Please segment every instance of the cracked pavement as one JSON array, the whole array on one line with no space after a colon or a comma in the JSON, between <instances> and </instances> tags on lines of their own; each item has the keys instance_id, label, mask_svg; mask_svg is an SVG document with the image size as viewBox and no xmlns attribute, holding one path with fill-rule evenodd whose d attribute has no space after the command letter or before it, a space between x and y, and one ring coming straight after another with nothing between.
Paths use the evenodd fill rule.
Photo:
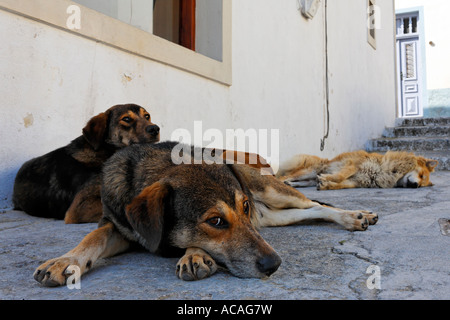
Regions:
<instances>
[{"instance_id":1,"label":"cracked pavement","mask_svg":"<svg viewBox=\"0 0 450 320\"><path fill-rule=\"evenodd\" d=\"M49 288L43 287L33 279L33 271L44 261L62 255L74 247L88 233L96 228L96 224L66 225L61 221L32 217L17 211L0 212L0 299L157 299L210 299L219 300L256 299L260 300L327 299L450 299L450 239L449 234L450 204L450 172L438 172L432 174L433 187L418 189L359 189L332 191L317 191L313 188L298 189L310 198L348 209L364 209L377 212L380 218L379 222L364 232L349 232L332 223L318 222L280 228L269 228L261 230L263 237L277 250L283 261L278 271L267 279L239 279L224 271L220 271L210 278L195 282L183 282L175 276L176 259L161 258L144 251L132 252L99 261L92 270L81 278L81 289L71 289L67 287ZM381 288L368 288L367 280L374 275L371 268L375 265L380 274L376 279Z\"/></svg>"}]
</instances>

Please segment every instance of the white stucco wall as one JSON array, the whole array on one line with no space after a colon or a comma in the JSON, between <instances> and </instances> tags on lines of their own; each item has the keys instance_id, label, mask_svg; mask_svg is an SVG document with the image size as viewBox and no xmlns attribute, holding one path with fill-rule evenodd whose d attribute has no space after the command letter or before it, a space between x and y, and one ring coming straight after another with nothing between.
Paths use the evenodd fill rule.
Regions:
<instances>
[{"instance_id":1,"label":"white stucco wall","mask_svg":"<svg viewBox=\"0 0 450 320\"><path fill-rule=\"evenodd\" d=\"M377 46L375 51L367 42L367 30L361 27L366 23L366 18L357 13L366 8L366 1L345 1L346 3L335 1L329 1L330 10L329 25L331 32L329 39L330 63L330 119L331 124L328 148L334 155L346 149L351 150L359 149L366 142L368 137L378 137L386 125L392 125L396 115L395 92L395 58L394 45L395 41L392 11L393 11L393 3L389 1L381 1L377 0L375 5L379 6L380 29L376 30Z\"/></svg>"},{"instance_id":2,"label":"white stucco wall","mask_svg":"<svg viewBox=\"0 0 450 320\"><path fill-rule=\"evenodd\" d=\"M393 6L390 0L377 0L381 9L382 25L377 34L377 51L367 43L366 4L360 0L329 1L329 24L330 133L324 151L320 152L320 140L325 132L325 79L324 16L321 8L313 20L308 21L299 14L296 0L233 0L232 40L233 84L228 86L143 58L139 57L14 14L0 10L0 94L2 98L0 124L0 209L11 206L12 187L15 174L24 161L64 145L82 133L81 129L89 118L115 104L132 102L145 106L162 130L162 139L169 139L174 129L183 128L193 131L194 120L203 120L203 129L216 128L224 131L228 128L280 129L280 162L297 153L307 153L330 157L342 152L363 148L367 139L380 135L386 125L392 125L395 118L395 100Z\"/></svg>"}]
</instances>

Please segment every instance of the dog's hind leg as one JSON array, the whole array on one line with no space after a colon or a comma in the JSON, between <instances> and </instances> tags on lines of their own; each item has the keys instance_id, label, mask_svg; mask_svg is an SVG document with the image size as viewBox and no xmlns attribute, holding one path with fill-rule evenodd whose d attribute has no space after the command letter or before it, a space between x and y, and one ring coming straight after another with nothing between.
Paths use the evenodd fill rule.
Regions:
<instances>
[{"instance_id":1,"label":"dog's hind leg","mask_svg":"<svg viewBox=\"0 0 450 320\"><path fill-rule=\"evenodd\" d=\"M320 190L335 190L349 188L355 188L357 184L348 179L358 172L358 168L353 164L349 164L341 169L340 171L334 174L322 174L318 176L318 180L317 189Z\"/></svg>"},{"instance_id":2,"label":"dog's hind leg","mask_svg":"<svg viewBox=\"0 0 450 320\"><path fill-rule=\"evenodd\" d=\"M339 182L337 182L329 181L325 179L319 179L319 184L318 182L317 189L320 190L337 190L346 189L357 188L358 184L354 181L350 180L346 180Z\"/></svg>"},{"instance_id":3,"label":"dog's hind leg","mask_svg":"<svg viewBox=\"0 0 450 320\"><path fill-rule=\"evenodd\" d=\"M64 285L66 281L72 274L70 270L74 267L79 268L80 276L90 270L94 264L98 259L112 256L125 251L129 248L129 242L119 233L111 222L109 222L88 234L76 247L61 257L49 260L37 268L34 274L34 278L43 285L51 287L55 286ZM72 266L72 268L67 267Z\"/></svg>"},{"instance_id":4,"label":"dog's hind leg","mask_svg":"<svg viewBox=\"0 0 450 320\"><path fill-rule=\"evenodd\" d=\"M295 173L287 175L288 176L279 177L280 180L284 182L284 183L293 187L305 187L316 186L317 184L317 173L315 170L309 169L305 169Z\"/></svg>"},{"instance_id":5,"label":"dog's hind leg","mask_svg":"<svg viewBox=\"0 0 450 320\"><path fill-rule=\"evenodd\" d=\"M100 176L97 176L84 184L80 191L76 194L70 206L66 212L64 220L66 224L89 223L95 223L99 222L102 216L101 187L101 183Z\"/></svg>"}]
</instances>

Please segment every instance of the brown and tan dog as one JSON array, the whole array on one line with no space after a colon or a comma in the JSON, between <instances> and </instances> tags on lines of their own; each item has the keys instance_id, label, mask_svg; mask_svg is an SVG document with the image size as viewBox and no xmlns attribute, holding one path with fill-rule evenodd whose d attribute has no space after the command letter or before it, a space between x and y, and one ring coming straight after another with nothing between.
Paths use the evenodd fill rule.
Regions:
<instances>
[{"instance_id":1,"label":"brown and tan dog","mask_svg":"<svg viewBox=\"0 0 450 320\"><path fill-rule=\"evenodd\" d=\"M377 215L363 210L350 211L326 206L308 199L297 190L285 184L272 175L262 175L260 169L244 164L174 164L172 151L177 144L173 141L155 144L135 145L119 151L108 160L104 167L102 189L103 217L98 229L87 235L77 247L60 257L46 262L37 268L34 274L36 280L46 286L64 285L76 266L82 274L90 270L98 259L112 256L130 248L130 244L137 243L152 252L165 256L184 255L177 264L176 275L183 280L197 280L213 275L218 265L225 266L234 276L263 278L269 276L278 269L281 259L271 246L262 238L257 229L262 227L290 225L313 219L321 219L337 223L352 231L363 231L377 222ZM194 147L187 146L184 150L192 155L196 153ZM227 151L222 158L228 158L232 152Z\"/></svg>"},{"instance_id":2,"label":"brown and tan dog","mask_svg":"<svg viewBox=\"0 0 450 320\"><path fill-rule=\"evenodd\" d=\"M65 223L99 222L102 214L100 194L101 179L100 174L104 162L119 149L137 143L150 143L159 141L159 127L151 122L150 114L142 107L132 104L114 106L102 113L92 118L83 129L83 135L77 138L66 146L34 159L28 161L20 169L16 177L14 186L13 201L15 209L22 210L31 215L61 219L65 219Z\"/></svg>"},{"instance_id":3,"label":"brown and tan dog","mask_svg":"<svg viewBox=\"0 0 450 320\"><path fill-rule=\"evenodd\" d=\"M344 153L331 160L325 159L310 155L297 155L281 167L277 175L280 180L294 187L317 186L317 190L334 190L348 188L392 188L396 187L415 188L431 186L433 185L430 180L430 173L433 172L438 163L437 161L414 155L414 153L390 151L383 155L376 153L368 153L364 151L356 151L354 152Z\"/></svg>"}]
</instances>

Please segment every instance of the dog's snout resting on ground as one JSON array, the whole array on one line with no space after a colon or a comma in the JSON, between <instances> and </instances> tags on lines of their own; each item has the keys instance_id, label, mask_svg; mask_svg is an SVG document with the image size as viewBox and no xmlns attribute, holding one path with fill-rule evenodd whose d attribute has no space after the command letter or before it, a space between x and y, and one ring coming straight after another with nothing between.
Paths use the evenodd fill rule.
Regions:
<instances>
[{"instance_id":1,"label":"dog's snout resting on ground","mask_svg":"<svg viewBox=\"0 0 450 320\"><path fill-rule=\"evenodd\" d=\"M91 269L97 259L107 257L127 250L135 241L151 252L165 256L182 255L176 267L176 275L183 280L196 280L205 278L216 272L218 266L222 266L238 277L264 278L274 273L281 265L281 258L269 244L259 235L258 229L263 227L292 225L306 220L319 219L334 222L351 231L364 231L378 219L376 214L362 210L350 211L323 205L308 199L300 192L284 183L272 175L262 175L260 169L244 164L173 164L172 151L177 144L172 141L156 144L135 145L118 152L105 164L103 172L102 197L103 205L103 217L98 229L87 235L77 247L60 257L46 262L36 269L34 278L45 286L64 285L68 276L66 272L68 266L75 265L79 267L82 274ZM184 150L194 159L195 147L185 146ZM225 159L225 152L214 149L213 153L223 152Z\"/></svg>"}]
</instances>

